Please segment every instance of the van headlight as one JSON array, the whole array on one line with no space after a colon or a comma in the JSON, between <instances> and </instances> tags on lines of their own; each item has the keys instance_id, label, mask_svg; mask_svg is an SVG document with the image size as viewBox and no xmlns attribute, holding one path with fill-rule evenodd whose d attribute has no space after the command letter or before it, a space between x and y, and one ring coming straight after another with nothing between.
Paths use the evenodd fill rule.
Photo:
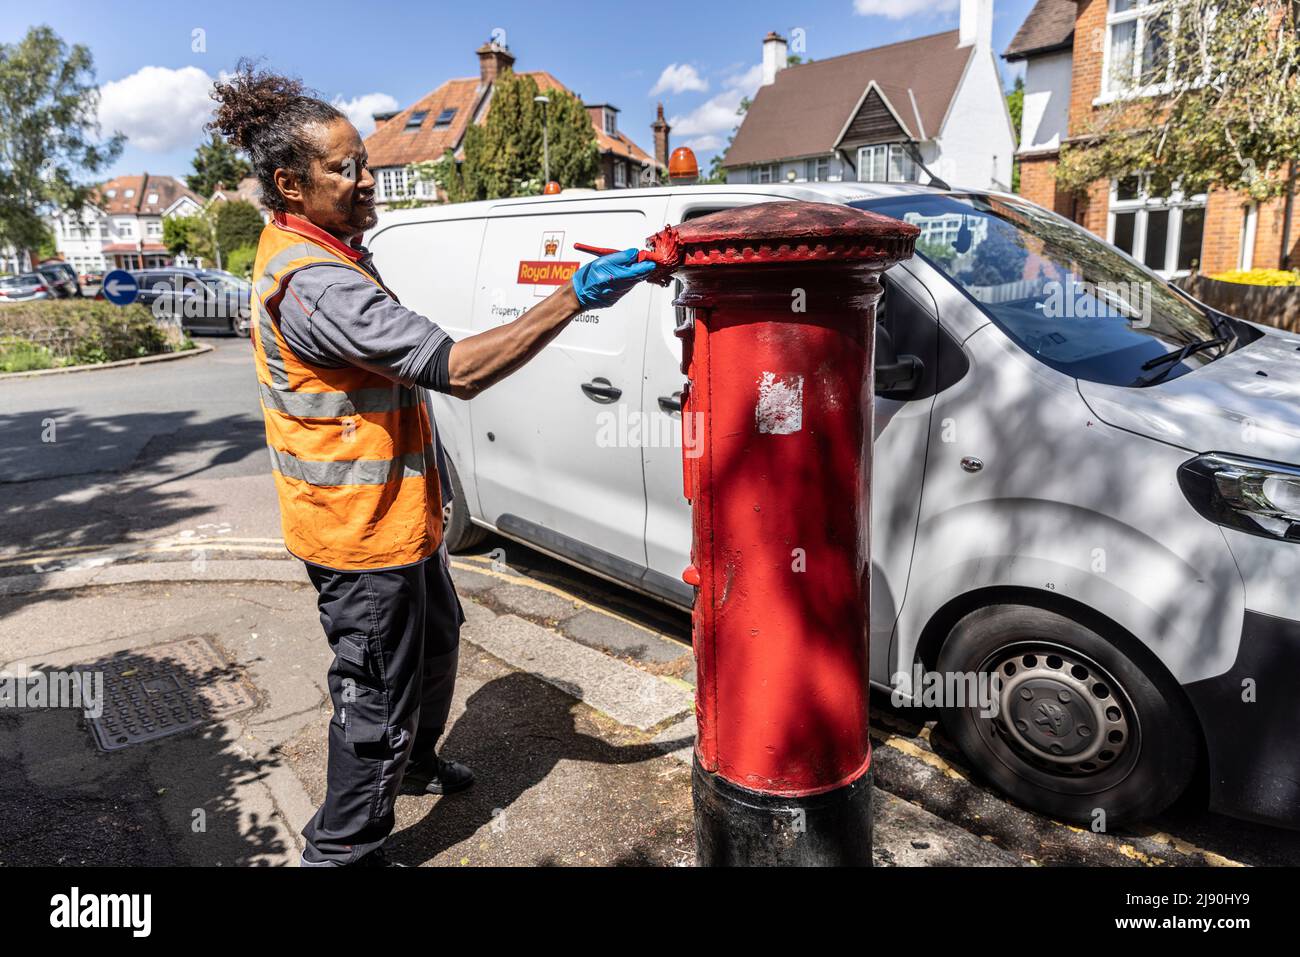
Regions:
<instances>
[{"instance_id":1,"label":"van headlight","mask_svg":"<svg viewBox=\"0 0 1300 957\"><path fill-rule=\"evenodd\" d=\"M1207 453L1184 463L1178 470L1179 484L1191 505L1204 517L1217 524L1264 537L1300 542L1300 467L1217 453Z\"/></svg>"}]
</instances>

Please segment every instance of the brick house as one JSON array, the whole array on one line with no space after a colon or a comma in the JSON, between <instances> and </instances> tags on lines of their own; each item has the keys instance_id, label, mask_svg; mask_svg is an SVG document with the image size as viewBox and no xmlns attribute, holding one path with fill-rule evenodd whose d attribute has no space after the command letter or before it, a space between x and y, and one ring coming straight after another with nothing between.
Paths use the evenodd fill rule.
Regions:
<instances>
[{"instance_id":1,"label":"brick house","mask_svg":"<svg viewBox=\"0 0 1300 957\"><path fill-rule=\"evenodd\" d=\"M191 215L201 210L204 199L173 177L145 173L138 176L120 176L101 184L78 216L66 211L55 215L50 222L60 257L81 273L114 269L142 269L169 265L173 258L162 242L164 218Z\"/></svg>"},{"instance_id":2,"label":"brick house","mask_svg":"<svg viewBox=\"0 0 1300 957\"><path fill-rule=\"evenodd\" d=\"M763 39L762 82L722 162L728 182L881 181L928 182L925 169L954 186L1010 189L1015 140L991 43L993 0L961 0L959 29L797 65L788 65L787 42L774 32Z\"/></svg>"},{"instance_id":3,"label":"brick house","mask_svg":"<svg viewBox=\"0 0 1300 957\"><path fill-rule=\"evenodd\" d=\"M1140 176L1093 183L1084 195L1071 195L1058 187L1053 174L1062 144L1087 133L1095 112L1125 93L1130 70L1141 70L1162 49L1149 26L1159 18L1165 6L1157 0L1038 0L1003 55L1008 61L1025 63L1024 107L1019 151L1021 195L1071 218L1130 253L1162 275L1173 278L1194 271L1210 274L1231 269L1295 267L1300 249L1300 216L1292 215L1288 196L1257 205L1242 194L1219 190L1197 195L1150 196Z\"/></svg>"},{"instance_id":4,"label":"brick house","mask_svg":"<svg viewBox=\"0 0 1300 957\"><path fill-rule=\"evenodd\" d=\"M446 199L436 195L434 185L415 181L406 170L407 164L439 160L449 148L459 160L463 157L463 138L471 123L484 124L490 110L495 81L502 71L513 68L515 56L501 44L489 43L476 50L480 71L478 77L450 79L404 110L375 115L376 128L365 140L372 171L377 181L376 200L381 206L397 198ZM601 162L596 183L598 190L638 185L643 171L655 161L618 128L618 109L610 104L586 104L595 132ZM526 71L519 74L534 78L541 94L569 90L547 71ZM661 165L668 164L666 152Z\"/></svg>"}]
</instances>

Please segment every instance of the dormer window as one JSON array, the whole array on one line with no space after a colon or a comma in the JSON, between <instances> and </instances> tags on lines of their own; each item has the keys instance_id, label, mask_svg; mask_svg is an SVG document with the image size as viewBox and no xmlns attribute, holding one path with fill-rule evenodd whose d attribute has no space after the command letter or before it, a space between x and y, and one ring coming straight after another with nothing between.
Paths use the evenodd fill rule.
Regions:
<instances>
[{"instance_id":1,"label":"dormer window","mask_svg":"<svg viewBox=\"0 0 1300 957\"><path fill-rule=\"evenodd\" d=\"M105 194L107 198L112 199L116 197L116 189L108 189Z\"/></svg>"},{"instance_id":2,"label":"dormer window","mask_svg":"<svg viewBox=\"0 0 1300 957\"><path fill-rule=\"evenodd\" d=\"M124 198L128 199L134 197L135 193L134 189L126 189L124 192Z\"/></svg>"},{"instance_id":3,"label":"dormer window","mask_svg":"<svg viewBox=\"0 0 1300 957\"><path fill-rule=\"evenodd\" d=\"M611 110L607 109L603 111L604 115L604 130L607 134L612 136L617 134L617 125L616 120L617 114Z\"/></svg>"},{"instance_id":4,"label":"dormer window","mask_svg":"<svg viewBox=\"0 0 1300 957\"><path fill-rule=\"evenodd\" d=\"M457 112L457 108L449 108L441 111L435 121L434 129L445 128L450 126Z\"/></svg>"},{"instance_id":5,"label":"dormer window","mask_svg":"<svg viewBox=\"0 0 1300 957\"><path fill-rule=\"evenodd\" d=\"M153 205L158 203L158 195L156 192L148 194L147 201L148 205Z\"/></svg>"},{"instance_id":6,"label":"dormer window","mask_svg":"<svg viewBox=\"0 0 1300 957\"><path fill-rule=\"evenodd\" d=\"M422 125L427 115L427 111L420 111L411 114L406 123L404 129L408 131L418 130Z\"/></svg>"}]
</instances>

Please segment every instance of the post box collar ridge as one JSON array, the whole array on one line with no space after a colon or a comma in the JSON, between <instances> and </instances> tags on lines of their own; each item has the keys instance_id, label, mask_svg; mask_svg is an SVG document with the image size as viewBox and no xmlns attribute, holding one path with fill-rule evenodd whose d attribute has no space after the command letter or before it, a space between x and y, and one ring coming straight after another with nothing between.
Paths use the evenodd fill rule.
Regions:
<instances>
[{"instance_id":1,"label":"post box collar ridge","mask_svg":"<svg viewBox=\"0 0 1300 957\"><path fill-rule=\"evenodd\" d=\"M791 201L756 204L722 211L695 219L676 227L668 227L647 239L648 258L661 264L652 279L684 266L831 261L871 261L885 266L912 256L919 227L874 213L841 205Z\"/></svg>"}]
</instances>

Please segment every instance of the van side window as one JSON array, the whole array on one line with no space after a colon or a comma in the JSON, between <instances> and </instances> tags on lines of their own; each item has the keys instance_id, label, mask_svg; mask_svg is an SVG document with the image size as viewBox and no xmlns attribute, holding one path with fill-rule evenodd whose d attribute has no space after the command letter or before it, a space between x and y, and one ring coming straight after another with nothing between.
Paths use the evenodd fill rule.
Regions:
<instances>
[{"instance_id":1,"label":"van side window","mask_svg":"<svg viewBox=\"0 0 1300 957\"><path fill-rule=\"evenodd\" d=\"M882 279L883 294L877 308L876 348L878 364L894 357L914 354L925 365L917 387L904 394L877 393L887 397L908 400L927 398L947 388L964 376L970 366L960 346L941 326L931 304L922 302L886 274Z\"/></svg>"}]
</instances>

